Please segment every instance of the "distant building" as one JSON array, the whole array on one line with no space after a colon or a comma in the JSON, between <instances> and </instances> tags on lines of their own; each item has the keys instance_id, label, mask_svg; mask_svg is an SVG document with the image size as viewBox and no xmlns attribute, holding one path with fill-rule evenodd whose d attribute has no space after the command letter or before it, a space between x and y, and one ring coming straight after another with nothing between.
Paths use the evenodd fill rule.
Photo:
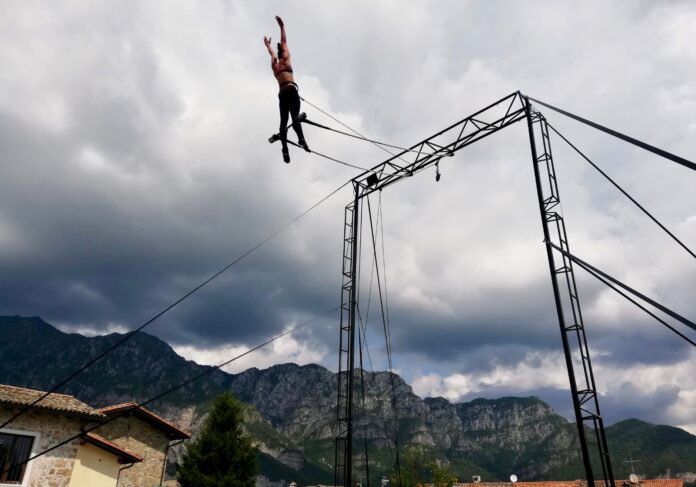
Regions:
<instances>
[{"instance_id":1,"label":"distant building","mask_svg":"<svg viewBox=\"0 0 696 487\"><path fill-rule=\"evenodd\" d=\"M168 450L172 441L183 441L191 436L145 408L139 408L131 402L97 410L69 395L52 393L0 431L0 486L45 487L125 487L156 486L161 484ZM43 395L41 391L0 384L0 424ZM80 434L76 439L34 460L25 461L38 453L82 432L89 426L110 421L92 432Z\"/></svg>"},{"instance_id":2,"label":"distant building","mask_svg":"<svg viewBox=\"0 0 696 487\"><path fill-rule=\"evenodd\" d=\"M517 482L487 482L478 480L478 482L466 483L457 483L452 487L587 487L587 481L582 480L566 481ZM645 479L634 483L629 480L615 480L616 487L684 487L684 483L683 479ZM604 487L604 481L595 481L595 487Z\"/></svg>"},{"instance_id":3,"label":"distant building","mask_svg":"<svg viewBox=\"0 0 696 487\"><path fill-rule=\"evenodd\" d=\"M143 456L143 461L136 464L132 467L122 471L119 482L118 487L156 486L160 485L166 464L166 458L170 447L190 437L188 433L184 432L163 418L142 407L138 408L135 403L130 402L99 409L99 412L110 418L117 418L98 430L106 438L130 450L137 452Z\"/></svg>"}]
</instances>

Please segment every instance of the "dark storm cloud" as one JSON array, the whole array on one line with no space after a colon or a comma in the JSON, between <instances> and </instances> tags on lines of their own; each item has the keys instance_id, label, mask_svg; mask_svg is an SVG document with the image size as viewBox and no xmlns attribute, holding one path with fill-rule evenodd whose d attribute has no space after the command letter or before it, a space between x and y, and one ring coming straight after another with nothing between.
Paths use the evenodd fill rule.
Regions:
<instances>
[{"instance_id":1,"label":"dark storm cloud","mask_svg":"<svg viewBox=\"0 0 696 487\"><path fill-rule=\"evenodd\" d=\"M94 3L89 5L8 3L10 14L0 19L0 165L0 313L38 315L67 329L103 331L136 327L338 186L356 171L299 153L288 166L279 161L278 147L264 142L277 125L275 87L260 39L265 33L277 37L273 14L285 14L302 94L372 136L405 144L423 137L518 88L684 155L694 154L693 121L693 33L681 27L695 14L687 2L653 8L651 4L622 3L598 19L593 7L550 2L531 18L526 6L496 3L416 2L407 13L397 2L357 7L352 3L288 2L279 13L258 3L210 2L204 7L184 0L170 5ZM437 186L428 172L383 193L393 351L415 360L396 362L408 379L435 369L441 375L517 367L536 353L549 355L561 349L539 222L525 126L519 124L443 162L443 179ZM351 195L345 190L147 329L174 344L202 349L254 344L294 323L338 305L344 206ZM583 163L558 141L559 181L574 252L689 316L696 316L692 293L696 270ZM696 247L695 199L691 175L550 114L555 125L585 149L691 244ZM616 305L591 278L578 276L591 346L597 364L627 370L639 365L667 366L687 361L687 348L668 333ZM386 157L372 147L309 128L310 146L367 167ZM334 366L337 326L325 322L303 337L310 347L329 350L324 364ZM368 332L375 353L384 348L375 300ZM363 264L363 297L367 288L367 258ZM364 256L371 245L364 237ZM646 396L653 409L661 405Z\"/></svg>"},{"instance_id":2,"label":"dark storm cloud","mask_svg":"<svg viewBox=\"0 0 696 487\"><path fill-rule=\"evenodd\" d=\"M177 159L165 145L183 109L183 101L162 76L159 59L149 39L144 38L138 22L114 25L99 18L98 27L66 33L54 25L75 57L67 59L67 68L55 67L51 74L55 83L66 87L61 94L67 126L57 133L7 110L1 114L1 153L5 169L2 216L17 230L20 243L2 263L3 313L38 314L68 326L106 330L114 322L131 329L159 311L265 236L266 229L293 217L297 210L274 207L286 198L282 194L269 198L268 178L253 179L253 169L237 173L231 185L200 171L195 176L201 184L190 195L169 165ZM306 273L288 257L258 252L252 268L236 267L232 278L166 317L167 325L150 327L154 333L177 342L209 344L254 341L283 326L280 316L292 306L302 309L307 290L328 288L312 280L304 292L296 281ZM50 52L54 49L45 41L43 50ZM83 45L85 35L95 42ZM314 295L318 303L323 302L321 293ZM79 72L71 72L69 66L79 67ZM263 210L277 214L268 218ZM85 78L90 67L95 74Z\"/></svg>"},{"instance_id":3,"label":"dark storm cloud","mask_svg":"<svg viewBox=\"0 0 696 487\"><path fill-rule=\"evenodd\" d=\"M665 385L652 389L650 385L630 382L624 382L610 390L600 398L602 406L603 415L608 424L628 418L638 418L643 420L660 424L674 422L667 410L679 400L680 387L670 385Z\"/></svg>"}]
</instances>

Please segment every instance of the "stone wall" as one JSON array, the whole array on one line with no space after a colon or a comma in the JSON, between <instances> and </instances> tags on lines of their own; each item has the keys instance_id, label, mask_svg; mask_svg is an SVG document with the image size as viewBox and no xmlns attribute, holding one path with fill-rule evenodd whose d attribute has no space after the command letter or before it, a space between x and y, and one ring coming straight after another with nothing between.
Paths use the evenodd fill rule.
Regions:
<instances>
[{"instance_id":1,"label":"stone wall","mask_svg":"<svg viewBox=\"0 0 696 487\"><path fill-rule=\"evenodd\" d=\"M122 470L117 487L146 487L159 486L165 459L165 451L169 441L165 433L157 429L151 425L135 416L123 416L105 425L98 430L100 435L121 447L136 453L144 458L142 462L136 464L132 467Z\"/></svg>"},{"instance_id":2,"label":"stone wall","mask_svg":"<svg viewBox=\"0 0 696 487\"><path fill-rule=\"evenodd\" d=\"M57 413L31 411L26 413L14 420L4 430L15 430L31 432L40 434L38 441L33 445L33 450L38 453L78 433L85 421L64 416ZM69 443L32 461L29 467L29 487L68 487L80 441L80 438ZM3 422L19 411L0 407L0 422Z\"/></svg>"}]
</instances>

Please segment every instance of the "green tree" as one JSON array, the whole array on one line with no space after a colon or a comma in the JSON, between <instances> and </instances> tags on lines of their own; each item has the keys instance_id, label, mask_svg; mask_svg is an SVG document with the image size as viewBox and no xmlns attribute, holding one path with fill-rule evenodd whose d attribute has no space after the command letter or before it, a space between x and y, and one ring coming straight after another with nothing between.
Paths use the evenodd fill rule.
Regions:
<instances>
[{"instance_id":1,"label":"green tree","mask_svg":"<svg viewBox=\"0 0 696 487\"><path fill-rule=\"evenodd\" d=\"M427 459L423 449L413 446L409 446L404 452L401 459L400 471L392 474L390 480L391 485L397 487L414 487L425 484L427 480Z\"/></svg>"},{"instance_id":2,"label":"green tree","mask_svg":"<svg viewBox=\"0 0 696 487\"><path fill-rule=\"evenodd\" d=\"M429 468L431 475L431 480L434 485L440 487L449 487L458 482L457 475L453 470L449 462L445 460L433 459L429 464Z\"/></svg>"},{"instance_id":3,"label":"green tree","mask_svg":"<svg viewBox=\"0 0 696 487\"><path fill-rule=\"evenodd\" d=\"M393 472L390 478L390 486L413 487L424 486L428 484L432 484L437 487L449 487L457 482L457 477L448 461L434 458L432 454L422 447L410 446L404 452L402 456L400 472Z\"/></svg>"},{"instance_id":4,"label":"green tree","mask_svg":"<svg viewBox=\"0 0 696 487\"><path fill-rule=\"evenodd\" d=\"M258 468L255 449L251 446L251 440L243 428L242 405L230 393L223 393L213 401L212 409L196 439L187 448L178 471L178 479L183 487L254 487Z\"/></svg>"}]
</instances>

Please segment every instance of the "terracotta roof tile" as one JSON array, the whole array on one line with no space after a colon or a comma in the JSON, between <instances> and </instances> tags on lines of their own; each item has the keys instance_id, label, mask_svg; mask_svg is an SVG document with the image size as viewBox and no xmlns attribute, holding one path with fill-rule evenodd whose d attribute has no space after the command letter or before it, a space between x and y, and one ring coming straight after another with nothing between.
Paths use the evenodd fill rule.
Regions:
<instances>
[{"instance_id":1,"label":"terracotta roof tile","mask_svg":"<svg viewBox=\"0 0 696 487\"><path fill-rule=\"evenodd\" d=\"M632 483L627 480L618 480L614 482L618 486L627 485L639 487L684 487L684 479L646 479L644 480L640 480L636 483Z\"/></svg>"},{"instance_id":2,"label":"terracotta roof tile","mask_svg":"<svg viewBox=\"0 0 696 487\"><path fill-rule=\"evenodd\" d=\"M139 407L135 402L127 402L106 407L99 409L100 413L109 416L116 414L121 414L131 412L147 422L169 434L172 439L188 439L191 435L175 426L174 424L149 410L143 407Z\"/></svg>"},{"instance_id":3,"label":"terracotta roof tile","mask_svg":"<svg viewBox=\"0 0 696 487\"><path fill-rule=\"evenodd\" d=\"M55 411L73 415L77 415L93 419L104 419L104 415L97 410L69 395L52 393L36 404L33 408ZM41 397L45 392L36 390L6 385L0 384L0 403L9 406L28 406Z\"/></svg>"},{"instance_id":4,"label":"terracotta roof tile","mask_svg":"<svg viewBox=\"0 0 696 487\"><path fill-rule=\"evenodd\" d=\"M518 482L514 483L508 482L491 482L469 483L459 483L454 485L457 487L550 487L586 487L588 483L584 480L575 480L573 481L551 481L529 482ZM616 487L683 487L684 483L683 479L646 479L633 483L628 480L615 480ZM595 481L595 487L605 487L604 481Z\"/></svg>"},{"instance_id":5,"label":"terracotta roof tile","mask_svg":"<svg viewBox=\"0 0 696 487\"><path fill-rule=\"evenodd\" d=\"M143 462L143 457L137 454L119 446L102 437L91 432L88 432L83 435L86 441L96 446L106 450L114 454L124 461L130 463Z\"/></svg>"}]
</instances>

